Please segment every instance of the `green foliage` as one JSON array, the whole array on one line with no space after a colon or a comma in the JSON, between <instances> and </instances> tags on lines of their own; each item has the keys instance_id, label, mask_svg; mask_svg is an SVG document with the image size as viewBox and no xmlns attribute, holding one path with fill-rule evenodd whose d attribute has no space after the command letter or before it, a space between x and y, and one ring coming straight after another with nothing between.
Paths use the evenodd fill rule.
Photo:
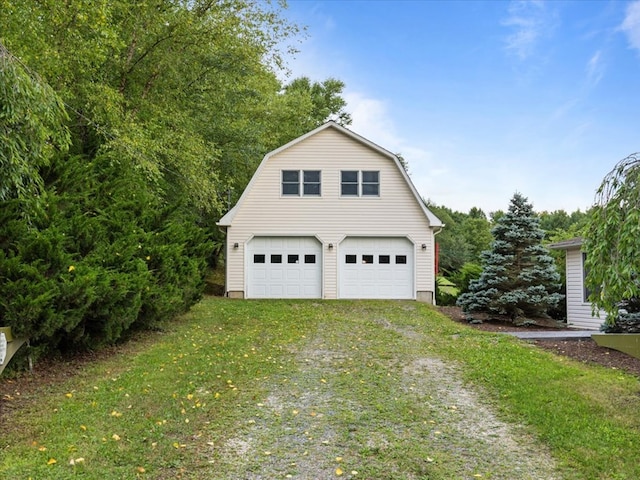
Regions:
<instances>
[{"instance_id":1,"label":"green foliage","mask_svg":"<svg viewBox=\"0 0 640 480\"><path fill-rule=\"evenodd\" d=\"M201 297L208 245L202 230L195 226L192 215L183 208L163 206L155 196L144 190L134 170L115 163L106 154L91 161L79 156L70 157L66 162L57 162L46 171L44 206L40 212L34 212L31 223L25 222L22 211L26 203L16 199L5 203L0 224L2 251L0 258L0 318L18 334L30 337L31 343L38 354L57 349L91 348L116 341L132 328L151 327L184 311Z\"/></svg>"},{"instance_id":2,"label":"green foliage","mask_svg":"<svg viewBox=\"0 0 640 480\"><path fill-rule=\"evenodd\" d=\"M532 207L522 195L516 193L512 199L507 213L500 218L492 231L494 238L491 249L482 254L483 271L479 279L471 282L468 292L460 296L457 303L466 312L485 312L509 315L514 320L519 317L545 315L548 309L558 304L562 297L558 292L560 276L556 271L553 259L548 255L547 250L541 243L545 233L539 228L539 219L534 213Z\"/></svg>"},{"instance_id":3,"label":"green foliage","mask_svg":"<svg viewBox=\"0 0 640 480\"><path fill-rule=\"evenodd\" d=\"M482 272L482 267L480 264L471 262L466 262L451 278L454 283L459 287L459 293L464 293L469 291L470 282L479 278Z\"/></svg>"},{"instance_id":4,"label":"green foliage","mask_svg":"<svg viewBox=\"0 0 640 480\"><path fill-rule=\"evenodd\" d=\"M0 41L0 202L14 198L29 199L41 195L42 181L37 168L48 164L57 150L65 150L69 143L69 133L64 124L68 117L61 100L48 85L44 84L37 78L33 78L5 48Z\"/></svg>"},{"instance_id":5,"label":"green foliage","mask_svg":"<svg viewBox=\"0 0 640 480\"><path fill-rule=\"evenodd\" d=\"M640 267L640 154L635 153L622 160L605 177L597 192L596 203L590 215L584 246L586 257L585 267L588 272L586 284L593 292L589 298L595 309L603 309L607 312L606 324L610 326L614 324L618 315L618 306L621 301L640 297L640 281L638 274Z\"/></svg>"},{"instance_id":6,"label":"green foliage","mask_svg":"<svg viewBox=\"0 0 640 480\"><path fill-rule=\"evenodd\" d=\"M441 305L455 305L456 299L459 294L459 290L455 283L443 276L438 275L436 278L436 304Z\"/></svg>"},{"instance_id":7,"label":"green foliage","mask_svg":"<svg viewBox=\"0 0 640 480\"><path fill-rule=\"evenodd\" d=\"M452 210L446 207L433 205L427 202L429 207L438 218L445 224L445 228L437 235L436 240L439 245L439 267L448 276L454 275L467 262L478 262L482 251L486 250L489 246L491 241L490 224L482 210L474 207L466 214Z\"/></svg>"}]
</instances>

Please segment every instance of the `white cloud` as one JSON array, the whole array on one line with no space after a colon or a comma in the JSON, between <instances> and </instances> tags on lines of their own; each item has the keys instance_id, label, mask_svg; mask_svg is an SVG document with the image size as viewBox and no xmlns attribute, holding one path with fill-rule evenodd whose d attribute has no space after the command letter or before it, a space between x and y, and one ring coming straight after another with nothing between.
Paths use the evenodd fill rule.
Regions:
<instances>
[{"instance_id":1,"label":"white cloud","mask_svg":"<svg viewBox=\"0 0 640 480\"><path fill-rule=\"evenodd\" d=\"M381 100L370 98L361 93L345 92L344 97L347 103L346 109L350 112L353 120L352 125L349 127L357 133L386 149L395 152L397 147L402 143L402 140L397 134L388 112L388 108L385 102Z\"/></svg>"},{"instance_id":2,"label":"white cloud","mask_svg":"<svg viewBox=\"0 0 640 480\"><path fill-rule=\"evenodd\" d=\"M344 97L347 102L347 109L351 114L353 122L348 128L394 154L400 154L408 163L410 174L419 172L429 169L433 170L432 165L433 156L427 149L411 144L402 136L398 132L385 101L368 97L363 93L345 92ZM436 174L442 169L435 169Z\"/></svg>"},{"instance_id":3,"label":"white cloud","mask_svg":"<svg viewBox=\"0 0 640 480\"><path fill-rule=\"evenodd\" d=\"M509 17L502 22L503 26L512 27L513 31L506 39L506 47L508 51L513 52L519 59L524 60L533 54L539 41L550 32L555 25L555 16L546 9L545 3L537 0L519 0L511 3L508 8Z\"/></svg>"},{"instance_id":4,"label":"white cloud","mask_svg":"<svg viewBox=\"0 0 640 480\"><path fill-rule=\"evenodd\" d=\"M590 86L594 86L598 84L602 78L604 74L604 62L601 50L597 50L594 54L589 60L586 67L587 75L587 79Z\"/></svg>"},{"instance_id":5,"label":"white cloud","mask_svg":"<svg viewBox=\"0 0 640 480\"><path fill-rule=\"evenodd\" d=\"M623 23L621 24L620 28L626 35L631 48L640 50L640 1L636 1L628 5Z\"/></svg>"}]
</instances>

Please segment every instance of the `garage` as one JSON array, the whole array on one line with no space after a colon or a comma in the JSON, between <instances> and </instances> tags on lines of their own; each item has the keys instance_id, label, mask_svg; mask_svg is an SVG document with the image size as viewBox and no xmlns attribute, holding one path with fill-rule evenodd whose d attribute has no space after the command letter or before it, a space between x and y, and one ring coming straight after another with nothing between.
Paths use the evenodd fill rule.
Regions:
<instances>
[{"instance_id":1,"label":"garage","mask_svg":"<svg viewBox=\"0 0 640 480\"><path fill-rule=\"evenodd\" d=\"M339 258L340 298L381 299L415 299L414 278L414 245L407 238L391 237L346 237L340 244L338 253Z\"/></svg>"},{"instance_id":2,"label":"garage","mask_svg":"<svg viewBox=\"0 0 640 480\"><path fill-rule=\"evenodd\" d=\"M322 248L320 242L314 237L295 237L259 236L254 238L248 243L247 268L248 275L247 292L247 298L322 298Z\"/></svg>"}]
</instances>

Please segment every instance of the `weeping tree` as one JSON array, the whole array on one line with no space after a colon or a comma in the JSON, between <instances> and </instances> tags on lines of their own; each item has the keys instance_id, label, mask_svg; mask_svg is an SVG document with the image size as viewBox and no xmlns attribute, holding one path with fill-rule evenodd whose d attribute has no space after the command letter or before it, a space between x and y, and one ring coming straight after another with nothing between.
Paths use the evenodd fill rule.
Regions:
<instances>
[{"instance_id":1,"label":"weeping tree","mask_svg":"<svg viewBox=\"0 0 640 480\"><path fill-rule=\"evenodd\" d=\"M586 255L585 268L587 272L586 285L592 292L589 298L595 310L603 309L606 313L605 329L611 331L636 329L640 332L640 279L638 275L640 271L640 153L634 153L619 162L604 178L596 193L595 205L591 212L584 244Z\"/></svg>"},{"instance_id":2,"label":"weeping tree","mask_svg":"<svg viewBox=\"0 0 640 480\"><path fill-rule=\"evenodd\" d=\"M43 182L38 168L48 165L56 153L67 149L70 142L69 132L64 124L68 118L62 101L50 87L28 72L0 41L0 202L18 198L26 200L39 197L42 192Z\"/></svg>"},{"instance_id":3,"label":"weeping tree","mask_svg":"<svg viewBox=\"0 0 640 480\"><path fill-rule=\"evenodd\" d=\"M507 315L515 322L519 318L546 316L547 310L555 306L564 297L558 293L560 286L560 276L556 270L553 258L548 254L548 250L541 243L545 233L539 226L540 221L525 197L516 192L512 199L507 213L500 217L492 231L494 239L489 250L482 253L483 269L479 279L470 282L469 291L459 297L457 303L466 313L479 312Z\"/></svg>"}]
</instances>

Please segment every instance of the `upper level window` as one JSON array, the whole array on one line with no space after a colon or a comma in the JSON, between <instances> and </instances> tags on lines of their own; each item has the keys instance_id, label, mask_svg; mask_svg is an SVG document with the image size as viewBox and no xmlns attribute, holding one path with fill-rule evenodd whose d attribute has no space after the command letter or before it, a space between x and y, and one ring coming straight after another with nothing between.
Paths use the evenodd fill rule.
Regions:
<instances>
[{"instance_id":1,"label":"upper level window","mask_svg":"<svg viewBox=\"0 0 640 480\"><path fill-rule=\"evenodd\" d=\"M319 170L307 170L303 171L295 170L282 170L282 196L300 196L301 192L305 196L320 196L321 190L321 176ZM302 191L300 187L301 177L302 179Z\"/></svg>"},{"instance_id":2,"label":"upper level window","mask_svg":"<svg viewBox=\"0 0 640 480\"><path fill-rule=\"evenodd\" d=\"M289 170L282 170L282 195L294 195L298 196L300 191L299 171Z\"/></svg>"},{"instance_id":3,"label":"upper level window","mask_svg":"<svg viewBox=\"0 0 640 480\"><path fill-rule=\"evenodd\" d=\"M341 195L346 196L359 196L359 171L341 171Z\"/></svg>"},{"instance_id":4,"label":"upper level window","mask_svg":"<svg viewBox=\"0 0 640 480\"><path fill-rule=\"evenodd\" d=\"M321 192L321 186L320 171L315 170L313 171L303 171L303 195L312 195L319 196Z\"/></svg>"},{"instance_id":5,"label":"upper level window","mask_svg":"<svg viewBox=\"0 0 640 480\"><path fill-rule=\"evenodd\" d=\"M379 196L380 188L380 178L379 171L341 171L341 196Z\"/></svg>"},{"instance_id":6,"label":"upper level window","mask_svg":"<svg viewBox=\"0 0 640 480\"><path fill-rule=\"evenodd\" d=\"M362 196L379 196L379 188L380 184L379 179L379 171L362 171Z\"/></svg>"}]
</instances>

